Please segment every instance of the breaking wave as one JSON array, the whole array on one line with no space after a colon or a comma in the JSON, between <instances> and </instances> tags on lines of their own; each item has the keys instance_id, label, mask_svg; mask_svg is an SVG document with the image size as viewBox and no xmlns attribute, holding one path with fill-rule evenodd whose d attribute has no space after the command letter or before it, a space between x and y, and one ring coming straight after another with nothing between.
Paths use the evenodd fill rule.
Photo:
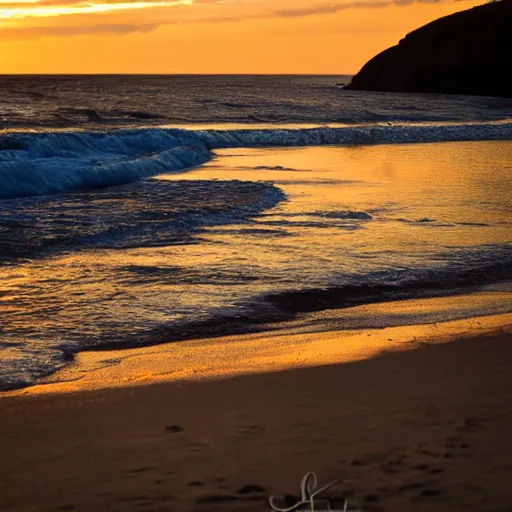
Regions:
<instances>
[{"instance_id":1,"label":"breaking wave","mask_svg":"<svg viewBox=\"0 0 512 512\"><path fill-rule=\"evenodd\" d=\"M241 147L346 145L386 144L492 140L512 140L512 121L457 124L361 125L357 126L286 129L249 129L196 131L180 129L144 129L102 132L92 132L12 133L0 136L0 199L4 199L51 194L68 191L105 187L133 182L146 177L174 171L179 172L202 164L210 159L214 149Z\"/></svg>"},{"instance_id":2,"label":"breaking wave","mask_svg":"<svg viewBox=\"0 0 512 512\"><path fill-rule=\"evenodd\" d=\"M269 183L260 182L183 180L175 182L164 180L146 180L142 182L117 187L114 195L110 189L93 192L71 193L20 200L4 200L0 206L0 265L14 257L32 257L87 247L121 249L136 247L156 247L177 244L193 243L196 231L202 227L223 225L244 220L274 206L285 199L285 194L278 188Z\"/></svg>"},{"instance_id":3,"label":"breaking wave","mask_svg":"<svg viewBox=\"0 0 512 512\"><path fill-rule=\"evenodd\" d=\"M210 153L206 146L192 133L181 130L174 134L172 130L134 130L130 131L103 133L62 133L10 134L0 138L0 199L42 195L75 190L98 188L129 183L148 176L175 170L181 170L201 164L210 159Z\"/></svg>"}]
</instances>

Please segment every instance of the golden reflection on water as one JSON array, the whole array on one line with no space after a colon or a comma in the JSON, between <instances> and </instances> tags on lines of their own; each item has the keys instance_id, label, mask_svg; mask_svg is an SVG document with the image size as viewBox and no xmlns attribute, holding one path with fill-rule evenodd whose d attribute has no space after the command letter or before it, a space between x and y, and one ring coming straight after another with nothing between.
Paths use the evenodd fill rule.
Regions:
<instances>
[{"instance_id":1,"label":"golden reflection on water","mask_svg":"<svg viewBox=\"0 0 512 512\"><path fill-rule=\"evenodd\" d=\"M481 142L368 146L222 150L209 164L188 173L161 175L160 180L221 180L270 181L286 192L287 200L247 222L201 228L195 238L200 243L117 250L94 249L29 261L21 265L0 268L0 329L5 336L13 334L18 342L29 338L36 343L76 343L117 338L176 321L205 319L215 311L236 312L258 294L292 289L322 287L342 282L346 275L356 276L389 270L410 273L429 265L449 265L456 261L458 248L511 242L512 142ZM497 303L504 314L503 295L496 295L467 309L475 315L480 304L490 314ZM399 321L418 312L411 306L407 312L395 312ZM456 310L456 302L444 301L442 311Z\"/></svg>"},{"instance_id":2,"label":"golden reflection on water","mask_svg":"<svg viewBox=\"0 0 512 512\"><path fill-rule=\"evenodd\" d=\"M342 249L359 254L361 265L364 258L386 258L386 254L396 252L423 255L429 252L438 253L456 246L461 247L511 242L512 143L506 142L458 143L263 149L233 149L219 151L217 159L190 174L161 176L165 179L232 179L272 181L286 192L289 201L280 204L260 220L260 228L286 230L294 238L276 237L270 245L242 236L238 226L222 230L223 240L228 232L233 238L232 248L242 260L249 260L268 265L279 265L296 255L304 259L311 250L317 260L333 261ZM307 226L313 219L306 214L343 210L369 212L374 219L370 222L348 220L324 221L324 226ZM219 240L219 235L213 234L207 237L212 242ZM282 170L270 169L280 165Z\"/></svg>"}]
</instances>

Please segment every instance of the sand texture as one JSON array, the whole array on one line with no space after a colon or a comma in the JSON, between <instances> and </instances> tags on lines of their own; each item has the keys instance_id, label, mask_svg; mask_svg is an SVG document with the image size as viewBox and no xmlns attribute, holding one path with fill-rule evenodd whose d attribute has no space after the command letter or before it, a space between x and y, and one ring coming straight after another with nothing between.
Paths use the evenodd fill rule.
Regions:
<instances>
[{"instance_id":1,"label":"sand texture","mask_svg":"<svg viewBox=\"0 0 512 512\"><path fill-rule=\"evenodd\" d=\"M365 360L275 372L193 382L174 381L91 391L6 396L0 402L2 453L0 468L0 508L1 512L66 511L268 511L267 499L270 494L297 496L302 475L311 469L317 473L321 484L340 478L343 482L326 493L335 507L348 497L368 511L512 511L512 378L510 370L512 335L509 327L496 332L458 339L449 343L424 343L414 349L388 351Z\"/></svg>"}]
</instances>

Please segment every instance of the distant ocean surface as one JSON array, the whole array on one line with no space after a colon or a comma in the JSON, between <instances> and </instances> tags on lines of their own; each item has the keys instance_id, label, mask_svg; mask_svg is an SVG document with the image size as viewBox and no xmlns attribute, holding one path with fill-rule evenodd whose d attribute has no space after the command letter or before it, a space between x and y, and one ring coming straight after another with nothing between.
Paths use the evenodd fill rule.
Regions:
<instances>
[{"instance_id":1,"label":"distant ocean surface","mask_svg":"<svg viewBox=\"0 0 512 512\"><path fill-rule=\"evenodd\" d=\"M512 114L512 100L486 97L460 97L440 95L411 95L346 91L342 87L350 82L350 76L231 76L227 75L139 76L0 76L0 128L48 128L135 127L166 124L239 123L340 123L490 121L510 118Z\"/></svg>"},{"instance_id":2,"label":"distant ocean surface","mask_svg":"<svg viewBox=\"0 0 512 512\"><path fill-rule=\"evenodd\" d=\"M499 98L357 92L341 89L351 78L342 76L0 76L0 390L26 386L66 365L79 350L128 347L278 327L283 322L317 311L399 299L434 296L501 285L512 278L512 100ZM512 311L511 303L498 300L462 312L444 312L446 318ZM401 322L418 321L414 314Z\"/></svg>"}]
</instances>

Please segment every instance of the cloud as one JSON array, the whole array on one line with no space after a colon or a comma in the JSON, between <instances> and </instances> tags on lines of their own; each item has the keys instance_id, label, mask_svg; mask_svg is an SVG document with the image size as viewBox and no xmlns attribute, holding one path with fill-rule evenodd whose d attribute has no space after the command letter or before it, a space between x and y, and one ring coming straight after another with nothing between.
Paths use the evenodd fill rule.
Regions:
<instances>
[{"instance_id":1,"label":"cloud","mask_svg":"<svg viewBox=\"0 0 512 512\"><path fill-rule=\"evenodd\" d=\"M136 0L118 1L82 2L61 2L61 0L43 0L42 2L32 3L16 2L12 4L2 4L2 8L0 8L0 19L17 19L28 18L51 17L76 14L94 14L115 11L129 10L165 6L190 5L192 0Z\"/></svg>"},{"instance_id":2,"label":"cloud","mask_svg":"<svg viewBox=\"0 0 512 512\"><path fill-rule=\"evenodd\" d=\"M106 24L104 25L80 26L66 26L32 27L17 27L2 29L0 31L0 38L3 40L22 39L36 39L47 36L62 37L77 36L93 34L105 34L124 35L137 32L146 33L156 30L159 26L158 24L144 24L140 25L124 24Z\"/></svg>"},{"instance_id":3,"label":"cloud","mask_svg":"<svg viewBox=\"0 0 512 512\"><path fill-rule=\"evenodd\" d=\"M68 6L70 7L98 5L141 4L149 4L156 3L176 5L191 5L191 0L183 1L167 0L84 0L0 0L0 12L5 9L21 8L29 10L38 9L43 9L47 7L62 6Z\"/></svg>"},{"instance_id":4,"label":"cloud","mask_svg":"<svg viewBox=\"0 0 512 512\"><path fill-rule=\"evenodd\" d=\"M286 17L302 17L311 15L322 14L334 13L344 9L348 9L353 7L357 3L351 2L352 3L334 4L328 4L309 7L292 9L287 9L275 10L274 13L275 16Z\"/></svg>"},{"instance_id":5,"label":"cloud","mask_svg":"<svg viewBox=\"0 0 512 512\"><path fill-rule=\"evenodd\" d=\"M36 11L40 12L52 7L61 6L77 9L92 9L99 5L106 10L115 10L117 6L144 5L152 6L153 4L157 5L199 7L203 5L217 6L219 7L227 5L231 11L232 6L273 6L279 5L280 1L276 0L265 2L250 0L88 0L0 0L0 19L4 11L22 10L28 13ZM416 2L427 3L444 3L448 1L460 2L465 0L355 0L342 2L332 2L316 5L308 5L304 7L275 8L257 13L248 14L248 17L300 17L312 15L334 13L344 9L361 8L384 7L391 4L402 5L408 5ZM237 16L225 15L211 20L220 22L224 19L228 21L241 19L245 16Z\"/></svg>"},{"instance_id":6,"label":"cloud","mask_svg":"<svg viewBox=\"0 0 512 512\"><path fill-rule=\"evenodd\" d=\"M378 8L387 7L391 5L405 6L414 3L441 3L441 0L396 0L374 1L363 0L361 1L354 1L350 2L322 4L315 6L292 9L282 9L273 11L275 16L286 17L301 17L313 15L335 13L343 10L361 8ZM456 0L460 2L464 0Z\"/></svg>"},{"instance_id":7,"label":"cloud","mask_svg":"<svg viewBox=\"0 0 512 512\"><path fill-rule=\"evenodd\" d=\"M374 1L370 0L357 0L347 2L322 4L300 8L276 9L264 12L256 13L252 13L245 16L226 16L201 19L194 19L183 21L183 23L203 23L207 22L214 23L240 22L246 19L288 18L298 18L316 15L327 14L333 14L343 10L354 9L363 9L384 8L392 5L401 6L407 6L416 3L446 3L468 1L470 0L378 0ZM200 0L206 3L209 0Z\"/></svg>"},{"instance_id":8,"label":"cloud","mask_svg":"<svg viewBox=\"0 0 512 512\"><path fill-rule=\"evenodd\" d=\"M452 1L462 2L466 0L357 0L304 5L304 7L275 8L279 0L263 4L268 10L240 11L231 15L233 4L262 6L261 2L254 2L250 0L87 0L12 0L0 0L0 21L3 16L4 28L0 28L0 40L27 39L46 37L67 37L101 33L105 34L124 35L132 33L147 33L155 30L161 26L169 25L235 23L250 19L295 18L334 13L349 9L383 8L392 5L403 6L418 2L423 3L444 3ZM144 23L130 20L129 23L113 23L107 24L51 26L36 26L30 27L6 26L6 23L15 23L17 18L43 17L58 16L65 14L80 16L84 14L93 15L113 11L117 18L119 11L151 8L152 17ZM228 15L199 16L202 5L211 5L214 10L212 14L216 14L218 8L228 3L229 11ZM195 5L196 10L189 9ZM172 11L173 17L168 16Z\"/></svg>"},{"instance_id":9,"label":"cloud","mask_svg":"<svg viewBox=\"0 0 512 512\"><path fill-rule=\"evenodd\" d=\"M300 8L276 9L264 12L251 13L244 16L227 16L181 20L174 22L178 24L185 23L217 23L240 22L249 19L290 18L298 18L316 15L327 14L333 14L340 11L351 9L357 9L384 8L392 5L403 6L407 6L416 3L449 3L453 1L461 2L469 0L378 0L374 1L370 0L358 0L347 2L322 4ZM206 3L210 0L201 0L202 2ZM161 23L166 25L166 22Z\"/></svg>"}]
</instances>

